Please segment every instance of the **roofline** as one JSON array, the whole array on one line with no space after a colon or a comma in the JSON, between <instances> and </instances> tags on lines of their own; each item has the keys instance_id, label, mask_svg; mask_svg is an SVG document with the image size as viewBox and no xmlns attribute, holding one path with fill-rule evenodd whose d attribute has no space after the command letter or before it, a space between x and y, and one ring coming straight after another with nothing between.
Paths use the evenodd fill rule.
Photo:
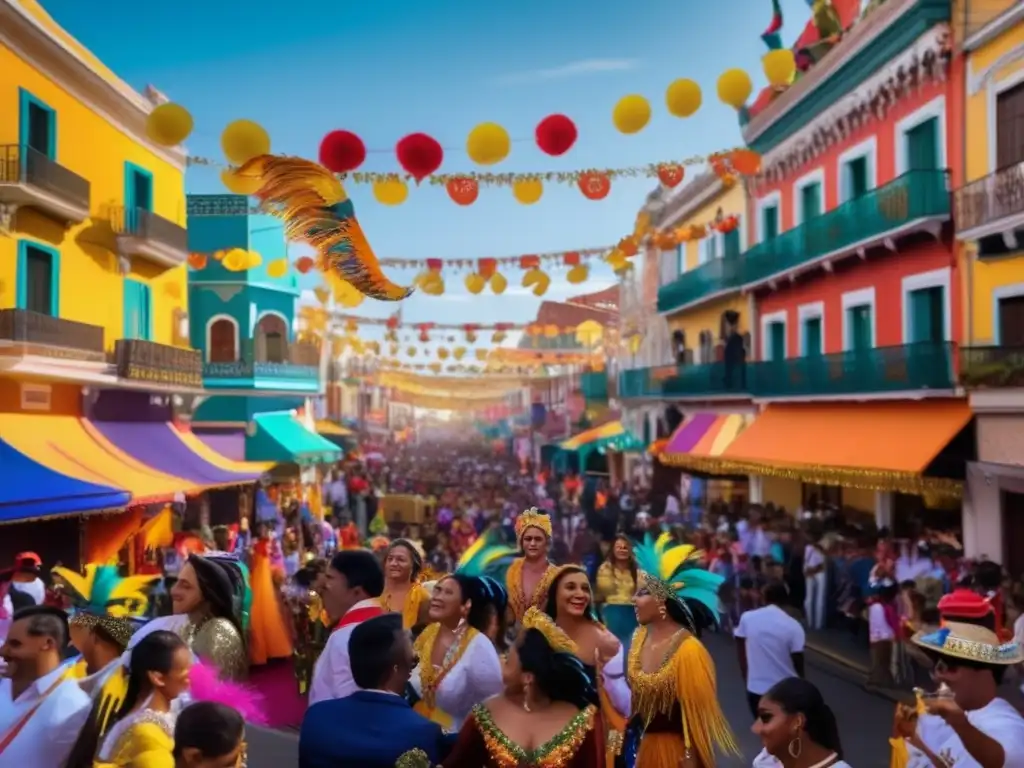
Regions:
<instances>
[{"instance_id":1,"label":"roofline","mask_svg":"<svg viewBox=\"0 0 1024 768\"><path fill-rule=\"evenodd\" d=\"M664 207L661 213L661 219L658 223L659 228L671 226L686 218L716 198L727 189L715 172L708 172L698 176L675 196L664 202ZM679 208L673 209L673 205L678 203Z\"/></svg>"}]
</instances>

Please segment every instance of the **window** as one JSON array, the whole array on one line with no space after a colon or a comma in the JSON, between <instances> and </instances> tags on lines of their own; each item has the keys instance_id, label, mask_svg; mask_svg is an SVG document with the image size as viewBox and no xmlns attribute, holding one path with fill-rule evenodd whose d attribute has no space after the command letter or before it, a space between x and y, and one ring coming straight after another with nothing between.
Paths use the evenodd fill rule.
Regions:
<instances>
[{"instance_id":1,"label":"window","mask_svg":"<svg viewBox=\"0 0 1024 768\"><path fill-rule=\"evenodd\" d=\"M773 204L764 207L761 212L762 219L761 234L761 240L764 241L777 237L779 233L779 208L777 204Z\"/></svg>"},{"instance_id":2,"label":"window","mask_svg":"<svg viewBox=\"0 0 1024 768\"><path fill-rule=\"evenodd\" d=\"M150 286L132 279L125 279L123 285L123 335L125 339L152 340L152 299Z\"/></svg>"},{"instance_id":3,"label":"window","mask_svg":"<svg viewBox=\"0 0 1024 768\"><path fill-rule=\"evenodd\" d=\"M802 322L802 330L803 336L802 340L803 346L802 352L804 357L816 357L821 356L822 352L823 337L822 330L822 318L819 316L810 317L804 318Z\"/></svg>"},{"instance_id":4,"label":"window","mask_svg":"<svg viewBox=\"0 0 1024 768\"><path fill-rule=\"evenodd\" d=\"M846 177L845 183L846 185L846 199L851 199L859 197L869 192L868 159L867 155L852 159L845 167Z\"/></svg>"},{"instance_id":5,"label":"window","mask_svg":"<svg viewBox=\"0 0 1024 768\"><path fill-rule=\"evenodd\" d=\"M207 346L207 357L209 362L237 362L240 358L238 347L238 326L231 318L221 317L214 320L210 325Z\"/></svg>"},{"instance_id":6,"label":"window","mask_svg":"<svg viewBox=\"0 0 1024 768\"><path fill-rule=\"evenodd\" d=\"M907 156L908 170L932 170L940 167L939 138L939 117L930 117L907 131L905 136Z\"/></svg>"},{"instance_id":7,"label":"window","mask_svg":"<svg viewBox=\"0 0 1024 768\"><path fill-rule=\"evenodd\" d=\"M18 303L19 307L30 311L52 316L58 316L57 297L57 267L54 254L48 249L34 245L23 243L24 264L20 266L24 276L24 295Z\"/></svg>"},{"instance_id":8,"label":"window","mask_svg":"<svg viewBox=\"0 0 1024 768\"><path fill-rule=\"evenodd\" d=\"M996 112L996 148L997 171L1024 162L1024 83L1021 83L997 95Z\"/></svg>"},{"instance_id":9,"label":"window","mask_svg":"<svg viewBox=\"0 0 1024 768\"><path fill-rule=\"evenodd\" d=\"M278 315L266 314L258 321L256 344L256 358L258 362L282 363L287 361L287 353L288 335L285 320Z\"/></svg>"},{"instance_id":10,"label":"window","mask_svg":"<svg viewBox=\"0 0 1024 768\"><path fill-rule=\"evenodd\" d=\"M723 255L727 257L734 257L739 255L741 251L740 227L737 228L724 234L723 239Z\"/></svg>"},{"instance_id":11,"label":"window","mask_svg":"<svg viewBox=\"0 0 1024 768\"><path fill-rule=\"evenodd\" d=\"M998 310L999 344L1006 347L1024 348L1024 295L999 298L997 305Z\"/></svg>"},{"instance_id":12,"label":"window","mask_svg":"<svg viewBox=\"0 0 1024 768\"><path fill-rule=\"evenodd\" d=\"M153 181L151 173L131 163L125 163L125 182L124 197L125 219L124 225L127 232L132 233L138 233L140 227L143 223L140 211L153 211Z\"/></svg>"},{"instance_id":13,"label":"window","mask_svg":"<svg viewBox=\"0 0 1024 768\"><path fill-rule=\"evenodd\" d=\"M685 243L679 243L676 247L677 275L683 274L686 270L686 248Z\"/></svg>"},{"instance_id":14,"label":"window","mask_svg":"<svg viewBox=\"0 0 1024 768\"><path fill-rule=\"evenodd\" d=\"M910 343L927 342L937 342L945 340L944 322L945 312L945 289L941 286L934 286L911 291L909 295L910 303Z\"/></svg>"},{"instance_id":15,"label":"window","mask_svg":"<svg viewBox=\"0 0 1024 768\"><path fill-rule=\"evenodd\" d=\"M710 331L704 330L699 334L700 354L700 363L703 364L714 362L715 353L714 350L714 340L713 335Z\"/></svg>"},{"instance_id":16,"label":"window","mask_svg":"<svg viewBox=\"0 0 1024 768\"><path fill-rule=\"evenodd\" d=\"M846 308L846 319L848 330L848 349L857 352L873 348L872 337L872 305L865 304Z\"/></svg>"},{"instance_id":17,"label":"window","mask_svg":"<svg viewBox=\"0 0 1024 768\"><path fill-rule=\"evenodd\" d=\"M659 268L660 285L665 286L675 281L679 275L678 266L677 262L678 258L676 252L670 251L661 251L659 258Z\"/></svg>"},{"instance_id":18,"label":"window","mask_svg":"<svg viewBox=\"0 0 1024 768\"><path fill-rule=\"evenodd\" d=\"M49 107L28 92L23 89L20 92L19 140L20 144L27 149L38 153L52 160L56 158L56 113Z\"/></svg>"},{"instance_id":19,"label":"window","mask_svg":"<svg viewBox=\"0 0 1024 768\"><path fill-rule=\"evenodd\" d=\"M799 188L801 221L804 222L822 214L822 186L820 182L815 181L807 184Z\"/></svg>"},{"instance_id":20,"label":"window","mask_svg":"<svg viewBox=\"0 0 1024 768\"><path fill-rule=\"evenodd\" d=\"M700 263L705 264L715 259L717 250L717 237L715 232L711 231L700 243Z\"/></svg>"},{"instance_id":21,"label":"window","mask_svg":"<svg viewBox=\"0 0 1024 768\"><path fill-rule=\"evenodd\" d=\"M785 348L786 326L785 321L771 321L767 326L768 330L767 339L766 359L770 361L781 361L785 359Z\"/></svg>"}]
</instances>

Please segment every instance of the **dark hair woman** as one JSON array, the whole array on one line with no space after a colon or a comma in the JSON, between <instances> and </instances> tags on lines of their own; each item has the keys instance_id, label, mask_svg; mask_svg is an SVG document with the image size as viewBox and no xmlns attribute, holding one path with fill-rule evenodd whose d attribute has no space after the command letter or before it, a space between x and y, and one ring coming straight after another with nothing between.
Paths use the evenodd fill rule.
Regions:
<instances>
[{"instance_id":1,"label":"dark hair woman","mask_svg":"<svg viewBox=\"0 0 1024 768\"><path fill-rule=\"evenodd\" d=\"M244 720L238 711L227 705L210 702L199 702L190 705L183 710L177 719L174 734L174 751L175 768L240 768L245 764L246 750L244 739Z\"/></svg>"},{"instance_id":2,"label":"dark hair woman","mask_svg":"<svg viewBox=\"0 0 1024 768\"><path fill-rule=\"evenodd\" d=\"M541 765L558 749L561 768L589 768L603 764L605 753L602 734L597 723L597 708L592 702L596 695L590 678L579 659L564 647L564 635L547 615L535 608L529 608L523 618L522 632L507 656L503 671L504 691L474 708L462 728L455 748L444 763L445 768L471 765L486 768L508 765Z\"/></svg>"},{"instance_id":3,"label":"dark hair woman","mask_svg":"<svg viewBox=\"0 0 1024 768\"><path fill-rule=\"evenodd\" d=\"M187 646L173 631L157 630L147 635L132 650L127 669L128 675L127 689L124 700L109 727L96 756L98 763L115 767L144 765L143 755L150 757L155 753L166 756L166 762L170 762L174 744L175 717L172 713L172 703L190 687L189 672L194 660Z\"/></svg>"},{"instance_id":4,"label":"dark hair woman","mask_svg":"<svg viewBox=\"0 0 1024 768\"><path fill-rule=\"evenodd\" d=\"M842 751L836 718L819 691L813 684L801 678L792 677L780 681L761 697L752 730L762 741L764 749L755 761L755 765L771 756L785 768L850 768L842 759Z\"/></svg>"},{"instance_id":5,"label":"dark hair woman","mask_svg":"<svg viewBox=\"0 0 1024 768\"><path fill-rule=\"evenodd\" d=\"M619 534L615 539L605 560L598 569L595 588L595 599L607 628L618 638L624 648L628 648L633 633L638 626L632 601L637 589L637 567L632 551L632 541L626 534Z\"/></svg>"},{"instance_id":6,"label":"dark hair woman","mask_svg":"<svg viewBox=\"0 0 1024 768\"><path fill-rule=\"evenodd\" d=\"M423 561L421 553L411 541L400 538L394 540L389 544L385 553L383 567L385 582L384 591L380 598L382 608L387 612L401 613L403 619L403 626L407 629L427 621L428 604L431 596L419 583L419 577L423 569Z\"/></svg>"}]
</instances>

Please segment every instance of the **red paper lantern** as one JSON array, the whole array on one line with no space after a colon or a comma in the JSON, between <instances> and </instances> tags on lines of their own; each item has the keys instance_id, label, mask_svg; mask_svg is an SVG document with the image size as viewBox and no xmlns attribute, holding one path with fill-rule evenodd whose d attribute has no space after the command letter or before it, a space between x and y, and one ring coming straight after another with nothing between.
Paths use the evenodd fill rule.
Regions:
<instances>
[{"instance_id":1,"label":"red paper lantern","mask_svg":"<svg viewBox=\"0 0 1024 768\"><path fill-rule=\"evenodd\" d=\"M559 156L567 152L574 144L578 136L577 128L570 118L561 114L554 114L546 117L538 124L535 130L536 142L540 150L551 156Z\"/></svg>"},{"instance_id":2,"label":"red paper lantern","mask_svg":"<svg viewBox=\"0 0 1024 768\"><path fill-rule=\"evenodd\" d=\"M657 174L660 182L665 186L669 188L674 188L684 180L685 174L685 169L682 165L676 164L663 164L658 166Z\"/></svg>"},{"instance_id":3,"label":"red paper lantern","mask_svg":"<svg viewBox=\"0 0 1024 768\"><path fill-rule=\"evenodd\" d=\"M313 258L307 256L303 256L296 260L295 265L296 270L301 274L306 274L310 272L316 264Z\"/></svg>"},{"instance_id":4,"label":"red paper lantern","mask_svg":"<svg viewBox=\"0 0 1024 768\"><path fill-rule=\"evenodd\" d=\"M446 184L446 189L451 199L458 205L467 206L473 203L478 198L479 190L478 182L474 179L469 177L457 177L449 180Z\"/></svg>"},{"instance_id":5,"label":"red paper lantern","mask_svg":"<svg viewBox=\"0 0 1024 768\"><path fill-rule=\"evenodd\" d=\"M406 136L399 141L396 146L396 153L398 161L402 168L418 182L434 173L442 164L444 155L442 146L433 138L423 133L415 133Z\"/></svg>"},{"instance_id":6,"label":"red paper lantern","mask_svg":"<svg viewBox=\"0 0 1024 768\"><path fill-rule=\"evenodd\" d=\"M319 150L319 161L322 166L335 173L345 173L355 170L365 161L367 152L365 145L359 136L351 132L342 130L335 130L325 135L321 142Z\"/></svg>"},{"instance_id":7,"label":"red paper lantern","mask_svg":"<svg viewBox=\"0 0 1024 768\"><path fill-rule=\"evenodd\" d=\"M609 194L611 186L610 180L607 174L595 171L589 171L584 173L579 177L578 184L581 191L585 197L591 200L600 200L604 198Z\"/></svg>"}]
</instances>

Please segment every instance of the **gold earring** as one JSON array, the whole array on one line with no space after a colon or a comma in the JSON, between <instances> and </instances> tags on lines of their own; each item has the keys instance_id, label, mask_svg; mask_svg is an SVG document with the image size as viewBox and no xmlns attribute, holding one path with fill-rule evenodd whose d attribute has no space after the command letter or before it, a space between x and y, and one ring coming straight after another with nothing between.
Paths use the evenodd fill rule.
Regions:
<instances>
[{"instance_id":1,"label":"gold earring","mask_svg":"<svg viewBox=\"0 0 1024 768\"><path fill-rule=\"evenodd\" d=\"M788 754L794 759L798 759L802 753L802 742L799 736L795 736L790 742L788 746Z\"/></svg>"},{"instance_id":2,"label":"gold earring","mask_svg":"<svg viewBox=\"0 0 1024 768\"><path fill-rule=\"evenodd\" d=\"M663 603L659 608L659 614L661 619L663 620L667 618L667 610Z\"/></svg>"},{"instance_id":3,"label":"gold earring","mask_svg":"<svg viewBox=\"0 0 1024 768\"><path fill-rule=\"evenodd\" d=\"M524 692L523 707L524 711L528 713L532 711L529 705L529 701L531 685L530 681L524 681Z\"/></svg>"}]
</instances>

